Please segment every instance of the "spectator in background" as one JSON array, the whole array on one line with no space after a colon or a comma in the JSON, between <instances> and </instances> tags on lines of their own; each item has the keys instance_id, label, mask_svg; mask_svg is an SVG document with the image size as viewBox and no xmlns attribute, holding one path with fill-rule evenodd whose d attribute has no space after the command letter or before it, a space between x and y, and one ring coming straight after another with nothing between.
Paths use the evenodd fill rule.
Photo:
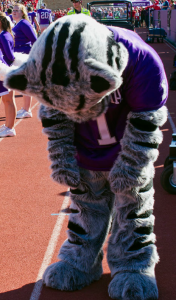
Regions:
<instances>
[{"instance_id":1,"label":"spectator in background","mask_svg":"<svg viewBox=\"0 0 176 300\"><path fill-rule=\"evenodd\" d=\"M55 15L54 20L55 21L59 18L63 17L63 13L62 10L57 10L59 11L55 11Z\"/></svg>"},{"instance_id":2,"label":"spectator in background","mask_svg":"<svg viewBox=\"0 0 176 300\"><path fill-rule=\"evenodd\" d=\"M13 52L14 54L14 39L11 27L9 22L7 18L6 17L5 13L1 12L0 13L0 60L5 64L10 66L13 62L15 58ZM3 85L3 83L4 82L0 81L0 98L1 96L5 107L5 113L6 119L5 124L0 127L0 138L10 136L15 136L16 134L14 127L16 115L16 106L14 98L14 93L15 92L7 90Z\"/></svg>"},{"instance_id":3,"label":"spectator in background","mask_svg":"<svg viewBox=\"0 0 176 300\"><path fill-rule=\"evenodd\" d=\"M140 20L140 16L138 8L136 8L135 17L135 27L139 27L139 26L140 22L139 24Z\"/></svg>"},{"instance_id":4,"label":"spectator in background","mask_svg":"<svg viewBox=\"0 0 176 300\"><path fill-rule=\"evenodd\" d=\"M36 18L36 14L37 16L36 12L34 12L32 7L30 6L28 6L27 9L28 13L28 17L35 31L35 27L38 33L40 30L39 24Z\"/></svg>"},{"instance_id":5,"label":"spectator in background","mask_svg":"<svg viewBox=\"0 0 176 300\"><path fill-rule=\"evenodd\" d=\"M108 19L112 19L113 17L112 11L110 10L109 9L107 17Z\"/></svg>"},{"instance_id":6,"label":"spectator in background","mask_svg":"<svg viewBox=\"0 0 176 300\"><path fill-rule=\"evenodd\" d=\"M37 12L37 17L41 32L42 33L50 24L51 22L52 24L52 19L51 10L46 8L46 4L44 2L41 6L41 10L40 8Z\"/></svg>"},{"instance_id":7,"label":"spectator in background","mask_svg":"<svg viewBox=\"0 0 176 300\"><path fill-rule=\"evenodd\" d=\"M141 22L140 26L143 27L144 26L145 16L145 11L144 7L142 7L141 12Z\"/></svg>"},{"instance_id":8,"label":"spectator in background","mask_svg":"<svg viewBox=\"0 0 176 300\"><path fill-rule=\"evenodd\" d=\"M135 14L136 12L133 6L132 8L132 22L134 25L135 21Z\"/></svg>"},{"instance_id":9,"label":"spectator in background","mask_svg":"<svg viewBox=\"0 0 176 300\"><path fill-rule=\"evenodd\" d=\"M171 0L170 2L170 6L171 10L176 9L176 4L174 0Z\"/></svg>"},{"instance_id":10,"label":"spectator in background","mask_svg":"<svg viewBox=\"0 0 176 300\"><path fill-rule=\"evenodd\" d=\"M9 20L11 28L15 27L14 26L14 23L12 15L12 8L8 8L6 12L5 11L6 17L8 20Z\"/></svg>"},{"instance_id":11,"label":"spectator in background","mask_svg":"<svg viewBox=\"0 0 176 300\"><path fill-rule=\"evenodd\" d=\"M167 0L165 1L164 1L162 6L162 10L167 10L169 7L169 2Z\"/></svg>"},{"instance_id":12,"label":"spectator in background","mask_svg":"<svg viewBox=\"0 0 176 300\"><path fill-rule=\"evenodd\" d=\"M12 22L13 22L12 11L13 9L12 8L8 8L6 12L6 16L9 16Z\"/></svg>"},{"instance_id":13,"label":"spectator in background","mask_svg":"<svg viewBox=\"0 0 176 300\"><path fill-rule=\"evenodd\" d=\"M96 14L96 19L101 20L102 16L102 12L101 8L98 8Z\"/></svg>"},{"instance_id":14,"label":"spectator in background","mask_svg":"<svg viewBox=\"0 0 176 300\"><path fill-rule=\"evenodd\" d=\"M24 5L18 3L14 6L12 15L14 20L16 24L13 29L13 30L15 37L15 49L14 47L15 52L19 52L27 54L29 54L30 51L32 46L37 39L37 38L32 25L29 20L27 13L27 11ZM32 117L31 106L32 101L32 97L26 96L28 95L23 95L24 102L23 103L23 108L17 112L17 114L16 118L20 119L23 118L27 118Z\"/></svg>"},{"instance_id":15,"label":"spectator in background","mask_svg":"<svg viewBox=\"0 0 176 300\"><path fill-rule=\"evenodd\" d=\"M77 14L82 13L90 16L90 11L82 7L82 1L80 0L71 0L73 4L73 9L69 10L67 13L67 15Z\"/></svg>"},{"instance_id":16,"label":"spectator in background","mask_svg":"<svg viewBox=\"0 0 176 300\"><path fill-rule=\"evenodd\" d=\"M34 10L36 10L37 2L39 1L33 0L31 2L31 3L33 7Z\"/></svg>"},{"instance_id":17,"label":"spectator in background","mask_svg":"<svg viewBox=\"0 0 176 300\"><path fill-rule=\"evenodd\" d=\"M149 28L149 9L148 7L145 11L145 19L146 27Z\"/></svg>"}]
</instances>

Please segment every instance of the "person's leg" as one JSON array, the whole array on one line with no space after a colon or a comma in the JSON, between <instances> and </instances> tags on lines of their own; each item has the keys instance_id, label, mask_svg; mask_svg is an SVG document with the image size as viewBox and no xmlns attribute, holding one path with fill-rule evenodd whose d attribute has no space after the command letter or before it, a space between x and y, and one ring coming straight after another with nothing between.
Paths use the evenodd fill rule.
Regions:
<instances>
[{"instance_id":1,"label":"person's leg","mask_svg":"<svg viewBox=\"0 0 176 300\"><path fill-rule=\"evenodd\" d=\"M23 95L23 101L24 99L23 106L24 110L28 112L31 111L32 99L32 97L25 95Z\"/></svg>"},{"instance_id":2,"label":"person's leg","mask_svg":"<svg viewBox=\"0 0 176 300\"><path fill-rule=\"evenodd\" d=\"M46 30L49 25L40 25L40 29L41 33L45 30Z\"/></svg>"},{"instance_id":3,"label":"person's leg","mask_svg":"<svg viewBox=\"0 0 176 300\"><path fill-rule=\"evenodd\" d=\"M5 126L11 129L14 128L15 120L17 111L16 106L14 95L14 93L15 92L11 91L7 94L2 96L2 100L4 104L5 108L5 113L6 119Z\"/></svg>"},{"instance_id":4,"label":"person's leg","mask_svg":"<svg viewBox=\"0 0 176 300\"><path fill-rule=\"evenodd\" d=\"M41 31L40 29L41 33L42 35L42 32L47 28L41 27Z\"/></svg>"},{"instance_id":5,"label":"person's leg","mask_svg":"<svg viewBox=\"0 0 176 300\"><path fill-rule=\"evenodd\" d=\"M60 261L49 266L46 270L43 276L43 281L47 286L58 289L71 291L80 289L101 277L102 273L102 265L103 253L102 248L110 226L111 215L114 199L114 195L110 190L107 178L107 172L97 172L80 169L81 179L81 183L77 189L71 191L71 212L68 225L68 238L61 247L59 254Z\"/></svg>"},{"instance_id":6,"label":"person's leg","mask_svg":"<svg viewBox=\"0 0 176 300\"><path fill-rule=\"evenodd\" d=\"M22 109L20 109L17 113L16 117L17 119L30 118L32 117L31 107L32 101L32 97L25 95L23 95L23 105Z\"/></svg>"}]
</instances>

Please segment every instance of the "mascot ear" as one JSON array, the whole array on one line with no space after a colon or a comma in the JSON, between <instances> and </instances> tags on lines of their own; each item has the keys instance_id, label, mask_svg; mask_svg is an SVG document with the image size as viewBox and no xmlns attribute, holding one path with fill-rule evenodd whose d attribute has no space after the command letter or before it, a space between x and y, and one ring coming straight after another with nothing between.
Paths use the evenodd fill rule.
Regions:
<instances>
[{"instance_id":1,"label":"mascot ear","mask_svg":"<svg viewBox=\"0 0 176 300\"><path fill-rule=\"evenodd\" d=\"M98 61L94 59L87 59L83 62L87 67L90 73L90 78L91 88L95 93L111 92L116 89L119 88L122 83L122 77L121 77L119 72L114 70L109 66L108 65Z\"/></svg>"},{"instance_id":2,"label":"mascot ear","mask_svg":"<svg viewBox=\"0 0 176 300\"><path fill-rule=\"evenodd\" d=\"M24 73L27 63L24 63L20 68L10 71L6 76L5 80L4 81L4 86L8 88L17 90L21 91L25 91L27 87L28 81Z\"/></svg>"},{"instance_id":3,"label":"mascot ear","mask_svg":"<svg viewBox=\"0 0 176 300\"><path fill-rule=\"evenodd\" d=\"M25 69L27 64L26 63L28 59L29 56L25 54L19 53L15 53L15 59L12 65L10 66L8 66L4 64L0 61L0 80L5 82L6 82L6 87L13 89L18 89L22 91L26 89L27 84L27 80L24 74L23 75L24 69ZM8 78L8 83L6 79L6 78ZM19 71L19 75L18 73Z\"/></svg>"},{"instance_id":4,"label":"mascot ear","mask_svg":"<svg viewBox=\"0 0 176 300\"><path fill-rule=\"evenodd\" d=\"M10 67L11 71L6 75L6 77L4 81L4 86L8 88L16 90L20 92L23 91L23 92L27 90L27 94L31 95L29 94L31 94L29 87L31 83L33 86L35 82L36 85L36 61L33 59L29 59L24 63L20 66L20 67L13 70Z\"/></svg>"},{"instance_id":5,"label":"mascot ear","mask_svg":"<svg viewBox=\"0 0 176 300\"><path fill-rule=\"evenodd\" d=\"M16 89L21 91L25 91L27 87L27 82L28 84L27 77L26 79L25 75L20 74L18 75L14 74L14 75L12 74L6 82L8 82L6 86L7 86L12 89Z\"/></svg>"}]
</instances>

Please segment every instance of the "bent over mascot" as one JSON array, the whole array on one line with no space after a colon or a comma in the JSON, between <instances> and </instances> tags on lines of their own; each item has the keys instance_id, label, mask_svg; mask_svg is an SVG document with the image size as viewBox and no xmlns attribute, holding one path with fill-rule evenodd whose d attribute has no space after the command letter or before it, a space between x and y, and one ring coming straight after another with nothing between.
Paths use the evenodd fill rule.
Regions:
<instances>
[{"instance_id":1,"label":"bent over mascot","mask_svg":"<svg viewBox=\"0 0 176 300\"><path fill-rule=\"evenodd\" d=\"M52 178L57 182L70 187L71 203L71 212L68 225L68 238L61 247L59 254L59 261L49 266L45 271L43 277L43 283L52 288L68 291L78 290L101 278L102 273L103 245L109 231L113 214L113 224L108 244L107 257L112 278L108 289L110 298L122 300L150 300L158 299L158 291L155 276L155 266L159 259L155 243L153 205L154 207L154 190L153 186L154 164L158 156L158 147L162 140L162 133L160 128L167 120L167 110L164 105L167 99L168 89L167 81L163 65L157 53L135 33L122 28L114 27L107 27L97 22L91 17L80 14L78 15L66 16L53 23L39 38L34 45L27 60L20 67L8 72L4 83L7 87L28 95L35 96L41 104L39 114L44 128L43 132L48 136L48 149L52 171Z\"/></svg>"}]
</instances>

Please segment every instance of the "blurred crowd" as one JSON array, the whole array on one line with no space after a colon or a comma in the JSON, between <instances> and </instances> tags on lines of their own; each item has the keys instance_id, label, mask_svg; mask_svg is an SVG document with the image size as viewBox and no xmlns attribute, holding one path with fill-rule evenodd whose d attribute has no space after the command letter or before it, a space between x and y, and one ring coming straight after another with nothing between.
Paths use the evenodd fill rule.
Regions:
<instances>
[{"instance_id":1,"label":"blurred crowd","mask_svg":"<svg viewBox=\"0 0 176 300\"><path fill-rule=\"evenodd\" d=\"M14 1L12 0L3 0L5 1L0 1L0 11L5 12L10 8L11 10L15 4L15 3L19 3L23 4L26 8L31 7L33 11L36 11L37 9L37 5L38 1L36 0L30 0L32 1L26 0L27 1L19 0ZM52 10L51 13L53 22L54 21L66 15L67 15L68 11L72 9L73 9L73 7L69 7L69 8L64 9L60 9Z\"/></svg>"},{"instance_id":2,"label":"blurred crowd","mask_svg":"<svg viewBox=\"0 0 176 300\"><path fill-rule=\"evenodd\" d=\"M15 0L17 1L11 0L3 0L5 1L0 1L0 11L5 12L6 12L8 8L12 8L13 7L15 3L20 3L27 7L31 7L35 12L37 8L37 0ZM176 9L176 0L159 0L161 1L156 0L151 7L151 8L159 10L174 9ZM95 9L91 11L91 15L96 18L112 18L113 16L113 12L109 9L105 9L100 7L95 10ZM73 8L69 6L69 8L52 10L52 17L53 21L57 20L57 19L67 15L68 11ZM147 10L147 8L145 7L133 7L133 17L135 20L135 16L138 17L138 13L140 18L141 18L141 13L143 10ZM123 9L116 9L114 18L122 17L123 19ZM94 16L97 15L98 17Z\"/></svg>"}]
</instances>

